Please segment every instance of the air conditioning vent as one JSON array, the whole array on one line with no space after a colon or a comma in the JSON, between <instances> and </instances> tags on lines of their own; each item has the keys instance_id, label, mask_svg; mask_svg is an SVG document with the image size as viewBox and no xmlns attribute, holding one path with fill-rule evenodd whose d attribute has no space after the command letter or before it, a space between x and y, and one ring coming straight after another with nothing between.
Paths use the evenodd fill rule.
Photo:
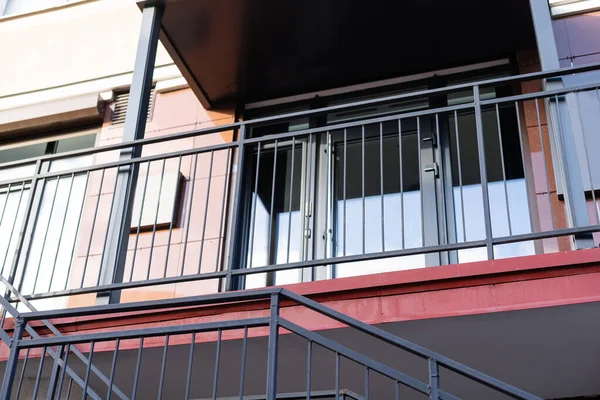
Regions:
<instances>
[{"instance_id":1,"label":"air conditioning vent","mask_svg":"<svg viewBox=\"0 0 600 400\"><path fill-rule=\"evenodd\" d=\"M124 92L116 95L114 103L114 107L112 117L112 124L115 125L124 124L126 116L126 113L130 95L129 92ZM153 108L153 104L155 99L155 88L152 88L151 92L147 118L151 119L152 112Z\"/></svg>"}]
</instances>

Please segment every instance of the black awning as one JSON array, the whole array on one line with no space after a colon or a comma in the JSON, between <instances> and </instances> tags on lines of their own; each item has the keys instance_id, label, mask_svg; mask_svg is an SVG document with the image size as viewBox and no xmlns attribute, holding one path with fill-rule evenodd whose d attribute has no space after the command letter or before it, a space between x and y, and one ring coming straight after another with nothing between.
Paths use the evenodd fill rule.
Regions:
<instances>
[{"instance_id":1,"label":"black awning","mask_svg":"<svg viewBox=\"0 0 600 400\"><path fill-rule=\"evenodd\" d=\"M301 1L255 0L165 0L162 40L196 92L212 104L232 100L248 102L343 86L479 62L514 55L516 50L536 47L528 1L520 0L487 1L475 0L442 1L426 0L305 0Z\"/></svg>"}]
</instances>

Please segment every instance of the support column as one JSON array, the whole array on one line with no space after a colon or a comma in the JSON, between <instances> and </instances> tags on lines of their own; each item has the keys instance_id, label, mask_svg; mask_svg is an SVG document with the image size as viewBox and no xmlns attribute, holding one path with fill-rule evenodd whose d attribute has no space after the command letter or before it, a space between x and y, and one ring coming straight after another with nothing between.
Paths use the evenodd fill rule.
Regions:
<instances>
[{"instance_id":1,"label":"support column","mask_svg":"<svg viewBox=\"0 0 600 400\"><path fill-rule=\"evenodd\" d=\"M563 188L568 220L571 227L584 227L590 225L581 170L575 140L575 135L583 135L579 124L572 124L574 116L570 113L571 107L576 101L575 94L570 94L545 101L549 120L548 129L554 139L555 151L560 164L554 166ZM538 50L540 62L543 71L555 70L560 68L558 53L553 30L549 5L547 0L530 0L530 5ZM575 235L575 249L588 248L595 246L591 233L585 234ZM549 90L563 88L563 82L561 78L546 79L545 88Z\"/></svg>"},{"instance_id":2,"label":"support column","mask_svg":"<svg viewBox=\"0 0 600 400\"><path fill-rule=\"evenodd\" d=\"M163 9L159 6L144 8L142 14L142 22L127 110L123 136L123 142L128 142L144 138L156 55L160 32ZM139 163L120 167L118 171L113 211L110 217L108 240L104 249L105 254L100 284L106 284L122 282L129 238L133 206L139 171ZM121 149L120 160L130 160L141 157L141 146ZM110 291L109 298L109 303L118 303L120 299L120 290Z\"/></svg>"}]
</instances>

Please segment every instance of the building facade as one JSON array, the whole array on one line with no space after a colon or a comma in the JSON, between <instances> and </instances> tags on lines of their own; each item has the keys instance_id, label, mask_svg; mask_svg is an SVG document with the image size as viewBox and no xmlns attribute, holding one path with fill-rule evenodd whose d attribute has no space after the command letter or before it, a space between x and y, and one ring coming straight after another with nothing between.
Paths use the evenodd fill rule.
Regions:
<instances>
[{"instance_id":1,"label":"building facade","mask_svg":"<svg viewBox=\"0 0 600 400\"><path fill-rule=\"evenodd\" d=\"M600 3L588 1L507 1L500 4L423 2L328 3L169 0L157 1L94 0L70 1L0 0L0 255L3 287L0 356L3 380L0 398L161 398L482 399L569 399L599 396L597 318L600 308L600 47Z\"/></svg>"}]
</instances>

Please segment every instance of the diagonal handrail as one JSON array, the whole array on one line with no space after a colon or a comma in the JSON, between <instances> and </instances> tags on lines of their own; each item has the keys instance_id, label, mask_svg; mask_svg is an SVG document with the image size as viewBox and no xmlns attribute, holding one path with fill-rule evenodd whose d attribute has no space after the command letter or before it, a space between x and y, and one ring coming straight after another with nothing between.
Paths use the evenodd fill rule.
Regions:
<instances>
[{"instance_id":1,"label":"diagonal handrail","mask_svg":"<svg viewBox=\"0 0 600 400\"><path fill-rule=\"evenodd\" d=\"M3 277L0 275L0 282L5 285L8 290L23 304L32 312L37 312L37 310L28 300L24 298L16 288ZM66 371L73 380L76 383L83 388L85 384L83 379L70 367L66 364ZM110 381L103 372L92 363L91 367L91 371L95 373L105 384L109 385ZM22 316L14 307L3 298L0 298L2 305L10 312L12 308L11 314L15 318ZM64 336L48 319L42 319L41 322L56 336ZM87 367L89 364L89 359L79 350L73 346L71 350ZM64 362L58 353L50 349L46 350L56 362L57 361L58 365L64 368ZM114 384L112 386L114 392L123 400L129 400L129 397ZM42 338L28 323L25 328L32 338L37 339ZM89 395L96 400L101 400L101 397L88 387Z\"/></svg>"},{"instance_id":2,"label":"diagonal handrail","mask_svg":"<svg viewBox=\"0 0 600 400\"><path fill-rule=\"evenodd\" d=\"M383 330L350 317L323 305L315 301L292 292L286 289L282 289L280 293L281 296L337 321L343 323L364 333L407 351L419 357L432 360L450 370L516 399L531 400L542 400L541 398L506 383L428 349L417 344L401 338Z\"/></svg>"}]
</instances>

